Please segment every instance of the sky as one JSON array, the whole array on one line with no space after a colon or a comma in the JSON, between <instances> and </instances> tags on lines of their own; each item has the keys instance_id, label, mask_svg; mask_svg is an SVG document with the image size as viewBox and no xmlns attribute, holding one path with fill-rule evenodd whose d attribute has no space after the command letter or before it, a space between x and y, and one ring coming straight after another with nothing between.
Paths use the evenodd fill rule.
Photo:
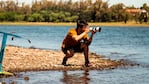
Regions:
<instances>
[{"instance_id":1,"label":"sky","mask_svg":"<svg viewBox=\"0 0 149 84\"><path fill-rule=\"evenodd\" d=\"M104 1L108 1L109 6L112 6L113 4L122 3L126 6L132 6L140 8L144 3L147 3L148 7L149 5L149 0L102 0ZM18 0L19 1L19 3L25 2L27 4L31 4L33 0ZM9 1L7 0L0 0L1 1ZM71 0L74 1L81 1L79 0ZM42 0L38 0L36 1L40 1ZM16 0L14 0L14 1L18 1ZM68 0L63 0L66 1ZM34 1L35 1L36 0L34 0ZM57 0L57 1L58 1L59 0Z\"/></svg>"}]
</instances>

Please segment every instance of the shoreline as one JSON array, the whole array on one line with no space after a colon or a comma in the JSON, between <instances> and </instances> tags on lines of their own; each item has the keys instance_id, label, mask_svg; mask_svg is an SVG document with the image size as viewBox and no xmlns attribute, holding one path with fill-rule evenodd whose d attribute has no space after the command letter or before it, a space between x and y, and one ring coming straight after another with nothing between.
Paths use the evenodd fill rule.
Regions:
<instances>
[{"instance_id":1,"label":"shoreline","mask_svg":"<svg viewBox=\"0 0 149 84\"><path fill-rule=\"evenodd\" d=\"M12 26L10 25L17 26L76 26L76 23L72 22L57 22L59 23L51 22L0 22L0 25L8 25ZM135 22L129 22L126 24L123 22L97 22L93 23L89 23L90 26L131 26L129 27L133 26L131 27L135 26L148 27L149 27L149 23L144 23L140 24Z\"/></svg>"},{"instance_id":2,"label":"shoreline","mask_svg":"<svg viewBox=\"0 0 149 84\"><path fill-rule=\"evenodd\" d=\"M84 64L84 57L82 53L76 53L73 57L68 60L67 64L70 64L70 66L65 66L61 65L62 60L64 56L64 55L61 51L51 50L43 50L39 49L25 48L13 46L6 46L5 55L4 54L3 65L3 71L6 71L14 73L17 72L35 71L43 71L52 70L57 71L76 70L105 70L114 69L120 67L133 66L137 65L132 63L126 62L123 60L114 60L108 59L99 55L98 55L95 53L90 53L89 56L90 61L92 65L91 67L85 67Z\"/></svg>"}]
</instances>

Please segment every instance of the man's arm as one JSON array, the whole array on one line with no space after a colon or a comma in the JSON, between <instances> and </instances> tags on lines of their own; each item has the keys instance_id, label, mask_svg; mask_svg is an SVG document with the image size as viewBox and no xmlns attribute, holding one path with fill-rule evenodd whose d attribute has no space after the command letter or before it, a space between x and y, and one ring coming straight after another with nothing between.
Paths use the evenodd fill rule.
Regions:
<instances>
[{"instance_id":1,"label":"man's arm","mask_svg":"<svg viewBox=\"0 0 149 84\"><path fill-rule=\"evenodd\" d=\"M84 37L87 33L88 32L84 32L79 35L73 35L72 38L77 41L78 41Z\"/></svg>"},{"instance_id":2,"label":"man's arm","mask_svg":"<svg viewBox=\"0 0 149 84\"><path fill-rule=\"evenodd\" d=\"M89 30L90 31L87 27L84 32L79 35L73 35L72 38L77 41L78 41L83 38L87 33L88 35Z\"/></svg>"},{"instance_id":3,"label":"man's arm","mask_svg":"<svg viewBox=\"0 0 149 84\"><path fill-rule=\"evenodd\" d=\"M93 37L96 32L94 31L92 31L91 36L90 35L89 39L85 40L85 43L88 45L90 45L92 41Z\"/></svg>"}]
</instances>

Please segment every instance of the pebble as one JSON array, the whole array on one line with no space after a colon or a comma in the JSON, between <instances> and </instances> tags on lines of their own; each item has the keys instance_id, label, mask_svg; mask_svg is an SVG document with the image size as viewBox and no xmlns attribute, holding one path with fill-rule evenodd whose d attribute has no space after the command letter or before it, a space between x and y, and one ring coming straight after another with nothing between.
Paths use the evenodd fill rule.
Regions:
<instances>
[{"instance_id":1,"label":"pebble","mask_svg":"<svg viewBox=\"0 0 149 84\"><path fill-rule=\"evenodd\" d=\"M25 78L24 76L24 80L28 81L29 79L30 78L26 76Z\"/></svg>"}]
</instances>

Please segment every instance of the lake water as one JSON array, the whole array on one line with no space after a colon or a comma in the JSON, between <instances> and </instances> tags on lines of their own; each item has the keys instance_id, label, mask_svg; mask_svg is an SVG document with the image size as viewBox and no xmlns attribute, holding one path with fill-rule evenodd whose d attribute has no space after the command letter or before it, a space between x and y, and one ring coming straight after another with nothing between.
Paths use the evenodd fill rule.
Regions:
<instances>
[{"instance_id":1,"label":"lake water","mask_svg":"<svg viewBox=\"0 0 149 84\"><path fill-rule=\"evenodd\" d=\"M19 77L1 78L0 81L5 81L9 84L13 81L18 84L148 84L149 82L149 51L149 27L116 27L110 26L112 27L103 26L101 32L95 34L93 41L90 47L90 52L94 52L104 56L108 58L116 60L123 59L139 64L139 66L130 67L124 68L120 68L112 70L108 70L100 71L96 70L86 71L64 71L66 72L60 71L51 71L29 72L25 72L17 73ZM69 28L75 27L73 26L0 26L0 31L16 34L25 38L25 39L20 39L16 38L12 41L10 36L9 38L8 36L7 44L12 45L26 47L32 47L44 49L60 50L61 43ZM30 39L32 42L30 45L26 39ZM27 76L31 79L27 81L25 80L24 79ZM0 39L2 39L2 34L0 34Z\"/></svg>"}]
</instances>

